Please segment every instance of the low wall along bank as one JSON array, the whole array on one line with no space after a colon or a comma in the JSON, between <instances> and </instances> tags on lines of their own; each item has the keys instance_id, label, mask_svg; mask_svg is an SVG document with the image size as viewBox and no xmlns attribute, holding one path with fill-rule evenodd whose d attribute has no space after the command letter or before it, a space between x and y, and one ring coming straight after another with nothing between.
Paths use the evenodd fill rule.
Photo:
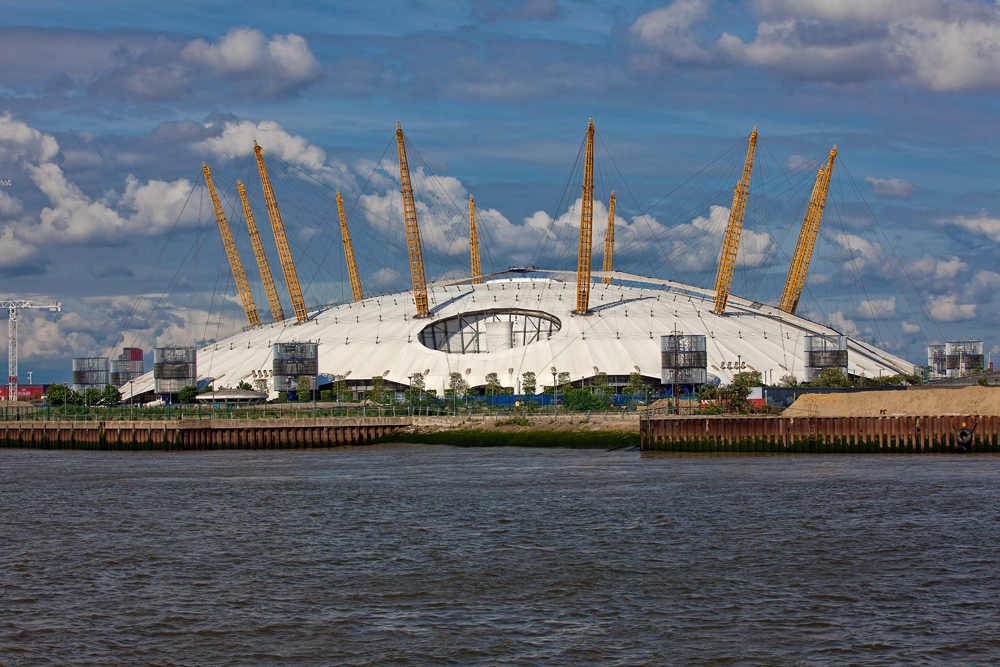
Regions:
<instances>
[{"instance_id":1,"label":"low wall along bank","mask_svg":"<svg viewBox=\"0 0 1000 667\"><path fill-rule=\"evenodd\" d=\"M368 418L216 420L188 421L174 420L170 421L44 422L0 422L0 447L17 448L115 450L200 450L223 449L277 449L323 447L366 444L411 424L411 417L369 417Z\"/></svg>"},{"instance_id":2,"label":"low wall along bank","mask_svg":"<svg viewBox=\"0 0 1000 667\"><path fill-rule=\"evenodd\" d=\"M989 453L1000 451L998 436L1000 415L946 415L940 416L825 417L726 416L656 417L642 420L640 424L640 448L645 451L706 452L846 453L932 453L971 452Z\"/></svg>"}]
</instances>

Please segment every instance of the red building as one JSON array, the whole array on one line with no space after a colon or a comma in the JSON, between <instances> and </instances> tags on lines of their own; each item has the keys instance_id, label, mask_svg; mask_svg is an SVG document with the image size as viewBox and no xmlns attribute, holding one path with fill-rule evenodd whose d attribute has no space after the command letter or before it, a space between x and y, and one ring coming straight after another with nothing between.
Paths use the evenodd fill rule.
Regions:
<instances>
[{"instance_id":1,"label":"red building","mask_svg":"<svg viewBox=\"0 0 1000 667\"><path fill-rule=\"evenodd\" d=\"M39 399L44 393L44 385L18 385L18 395L16 400L29 401ZM9 385L3 385L0 389L0 400L7 400L9 388Z\"/></svg>"}]
</instances>

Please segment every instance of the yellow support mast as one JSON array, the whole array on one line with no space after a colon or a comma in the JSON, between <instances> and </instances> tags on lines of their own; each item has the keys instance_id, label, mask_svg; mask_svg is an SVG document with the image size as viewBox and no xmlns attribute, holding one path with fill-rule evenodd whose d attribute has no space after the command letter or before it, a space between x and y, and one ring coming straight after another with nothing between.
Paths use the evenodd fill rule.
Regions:
<instances>
[{"instance_id":1,"label":"yellow support mast","mask_svg":"<svg viewBox=\"0 0 1000 667\"><path fill-rule=\"evenodd\" d=\"M472 284L482 284L482 279L479 244L474 200L471 193L469 198L470 226L470 251Z\"/></svg>"},{"instance_id":2,"label":"yellow support mast","mask_svg":"<svg viewBox=\"0 0 1000 667\"><path fill-rule=\"evenodd\" d=\"M298 322L305 322L308 317L294 264L288 244L280 214L262 156L262 149L254 140L254 149L267 205L268 212L286 282L292 302L294 311Z\"/></svg>"},{"instance_id":3,"label":"yellow support mast","mask_svg":"<svg viewBox=\"0 0 1000 667\"><path fill-rule=\"evenodd\" d=\"M276 323L284 320L283 310L274 284L267 260L252 213L245 192L244 185L237 179L238 187L255 256L262 277L273 318Z\"/></svg>"},{"instance_id":4,"label":"yellow support mast","mask_svg":"<svg viewBox=\"0 0 1000 667\"><path fill-rule=\"evenodd\" d=\"M735 189L732 207L726 231L716 279L715 288L716 293L714 307L714 312L719 315L724 315L734 270L748 193L756 143L758 134L756 125L750 136L748 151L741 179Z\"/></svg>"},{"instance_id":5,"label":"yellow support mast","mask_svg":"<svg viewBox=\"0 0 1000 667\"><path fill-rule=\"evenodd\" d=\"M790 268L779 307L783 311L794 314L802 292L815 244L825 205L833 166L837 152L837 145L830 152L826 168L818 171L817 177Z\"/></svg>"},{"instance_id":6,"label":"yellow support mast","mask_svg":"<svg viewBox=\"0 0 1000 667\"><path fill-rule=\"evenodd\" d=\"M397 137L401 179L401 188L403 200L409 258L416 309L416 317L428 317L429 313L427 292L423 266L423 260L412 189L405 149L405 139L399 123L397 123Z\"/></svg>"},{"instance_id":7,"label":"yellow support mast","mask_svg":"<svg viewBox=\"0 0 1000 667\"><path fill-rule=\"evenodd\" d=\"M614 235L615 227L615 207L616 201L614 191L612 191L609 203L609 218L605 242L603 270L605 274L602 283L609 286L612 282L610 274L613 270Z\"/></svg>"},{"instance_id":8,"label":"yellow support mast","mask_svg":"<svg viewBox=\"0 0 1000 667\"><path fill-rule=\"evenodd\" d=\"M222 207L213 183L208 165L203 162L203 172L213 205L219 228L226 250L233 276L247 316L251 327L260 325L259 316L251 293Z\"/></svg>"},{"instance_id":9,"label":"yellow support mast","mask_svg":"<svg viewBox=\"0 0 1000 667\"><path fill-rule=\"evenodd\" d=\"M346 260L348 267L349 275L353 296L353 300L356 302L363 300L363 294L350 236L348 228L341 195L337 190L336 197Z\"/></svg>"},{"instance_id":10,"label":"yellow support mast","mask_svg":"<svg viewBox=\"0 0 1000 667\"><path fill-rule=\"evenodd\" d=\"M578 258L576 315L588 315L591 272L593 211L593 151L594 129L593 117L591 116L587 133L585 168L583 189L579 247Z\"/></svg>"}]
</instances>

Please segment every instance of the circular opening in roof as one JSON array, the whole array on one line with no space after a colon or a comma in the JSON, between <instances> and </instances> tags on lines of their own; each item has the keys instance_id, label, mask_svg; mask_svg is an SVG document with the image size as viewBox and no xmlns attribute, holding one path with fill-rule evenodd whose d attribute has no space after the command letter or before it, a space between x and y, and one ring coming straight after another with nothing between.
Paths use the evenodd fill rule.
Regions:
<instances>
[{"instance_id":1,"label":"circular opening in roof","mask_svg":"<svg viewBox=\"0 0 1000 667\"><path fill-rule=\"evenodd\" d=\"M430 323L421 330L418 336L421 343L428 348L453 354L472 354L498 352L547 340L561 329L561 321L553 315L540 311L502 308L468 312Z\"/></svg>"}]
</instances>

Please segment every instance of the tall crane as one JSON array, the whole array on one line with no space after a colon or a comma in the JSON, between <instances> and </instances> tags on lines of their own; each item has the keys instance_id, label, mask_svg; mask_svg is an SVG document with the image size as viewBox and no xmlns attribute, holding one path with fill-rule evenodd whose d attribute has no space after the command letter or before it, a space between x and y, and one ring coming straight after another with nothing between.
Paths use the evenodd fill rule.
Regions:
<instances>
[{"instance_id":1,"label":"tall crane","mask_svg":"<svg viewBox=\"0 0 1000 667\"><path fill-rule=\"evenodd\" d=\"M0 302L0 307L8 309L9 320L8 329L9 378L8 391L8 401L18 400L18 367L17 344L17 333L18 311L22 309L47 309L51 312L61 312L61 302L52 302L48 304L41 304L26 300L5 300Z\"/></svg>"},{"instance_id":2,"label":"tall crane","mask_svg":"<svg viewBox=\"0 0 1000 667\"><path fill-rule=\"evenodd\" d=\"M257 310L251 293L224 212L213 183L209 168L203 161L203 171L214 209L219 229L224 243L234 279L247 316L251 326L259 326L260 322Z\"/></svg>"},{"instance_id":3,"label":"tall crane","mask_svg":"<svg viewBox=\"0 0 1000 667\"><path fill-rule=\"evenodd\" d=\"M721 253L715 286L716 295L714 305L714 312L719 315L724 315L735 266L736 258L742 227L758 133L756 125L750 136L749 145L742 176L735 189L730 215L725 234L723 248Z\"/></svg>"},{"instance_id":4,"label":"tall crane","mask_svg":"<svg viewBox=\"0 0 1000 667\"><path fill-rule=\"evenodd\" d=\"M586 315L589 310L589 301L591 270L593 207L593 153L594 131L593 117L591 116L587 133L585 167L582 202L579 249L578 258L576 315Z\"/></svg>"},{"instance_id":5,"label":"tall crane","mask_svg":"<svg viewBox=\"0 0 1000 667\"><path fill-rule=\"evenodd\" d=\"M284 320L283 310L276 290L263 247L246 195L244 185L238 179L237 182L245 217L252 243L255 257L261 274L272 315L274 322L280 322Z\"/></svg>"},{"instance_id":6,"label":"tall crane","mask_svg":"<svg viewBox=\"0 0 1000 667\"><path fill-rule=\"evenodd\" d=\"M254 149L271 224L277 247L279 256L296 317L298 323L305 322L308 317L294 264L288 244L280 214L262 156L262 149L254 140Z\"/></svg>"},{"instance_id":7,"label":"tall crane","mask_svg":"<svg viewBox=\"0 0 1000 667\"><path fill-rule=\"evenodd\" d=\"M363 300L363 294L352 244L348 228L341 195L337 190L336 197L346 259L353 296L353 300L356 302Z\"/></svg>"},{"instance_id":8,"label":"tall crane","mask_svg":"<svg viewBox=\"0 0 1000 667\"><path fill-rule=\"evenodd\" d=\"M610 274L613 270L614 235L615 227L615 206L616 202L614 190L612 191L609 203L609 215L608 224L605 242L603 271L605 275L601 283L609 285L613 282Z\"/></svg>"},{"instance_id":9,"label":"tall crane","mask_svg":"<svg viewBox=\"0 0 1000 667\"><path fill-rule=\"evenodd\" d=\"M470 223L470 250L471 268L472 284L482 284L482 278L479 243L475 207L473 197L470 193L469 199Z\"/></svg>"},{"instance_id":10,"label":"tall crane","mask_svg":"<svg viewBox=\"0 0 1000 667\"><path fill-rule=\"evenodd\" d=\"M790 268L779 307L783 311L794 314L802 292L815 244L824 209L833 167L837 152L837 145L830 152L826 168L818 170L817 177Z\"/></svg>"},{"instance_id":11,"label":"tall crane","mask_svg":"<svg viewBox=\"0 0 1000 667\"><path fill-rule=\"evenodd\" d=\"M424 275L422 251L417 223L416 213L405 148L405 138L399 123L397 123L397 138L401 178L401 189L403 200L406 227L408 251L416 310L416 317L429 317L429 312L427 291Z\"/></svg>"}]
</instances>

